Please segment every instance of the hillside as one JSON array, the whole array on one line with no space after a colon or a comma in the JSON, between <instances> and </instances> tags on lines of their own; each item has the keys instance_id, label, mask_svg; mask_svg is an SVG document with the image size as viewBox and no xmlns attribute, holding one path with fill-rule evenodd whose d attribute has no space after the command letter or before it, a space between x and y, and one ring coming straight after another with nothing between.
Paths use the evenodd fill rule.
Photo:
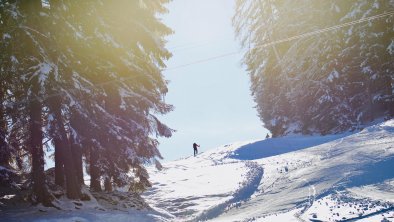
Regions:
<instances>
[{"instance_id":1,"label":"hillside","mask_svg":"<svg viewBox=\"0 0 394 222\"><path fill-rule=\"evenodd\" d=\"M39 206L5 211L1 211L0 221L168 221L326 221L394 221L394 119L365 128L361 132L322 136L292 136L256 141L232 143L200 154L196 157L192 156L163 164L163 169L159 171L152 167L148 169L154 186L142 195L145 200L134 199L133 195L124 196L124 194L118 193L96 196L97 201L80 203L78 209L73 209L73 203L59 202L63 210ZM4 195L0 199L1 203L10 197ZM125 208L124 204L137 207ZM145 202L151 206L146 209Z\"/></svg>"},{"instance_id":2,"label":"hillside","mask_svg":"<svg viewBox=\"0 0 394 222\"><path fill-rule=\"evenodd\" d=\"M153 188L144 195L149 204L167 211L179 220L188 221L210 220L215 221L340 221L366 218L367 221L381 221L384 217L394 221L394 151L394 119L367 128L358 133L324 136L294 136L270 139L262 141L230 144L202 154L195 158L190 157L165 164L162 171L151 171L151 178L154 183Z\"/></svg>"}]
</instances>

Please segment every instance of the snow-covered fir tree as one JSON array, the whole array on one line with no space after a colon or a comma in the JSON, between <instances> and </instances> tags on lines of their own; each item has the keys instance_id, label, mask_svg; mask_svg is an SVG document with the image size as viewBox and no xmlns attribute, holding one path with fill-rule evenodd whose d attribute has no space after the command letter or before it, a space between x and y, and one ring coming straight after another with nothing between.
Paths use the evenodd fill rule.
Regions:
<instances>
[{"instance_id":1,"label":"snow-covered fir tree","mask_svg":"<svg viewBox=\"0 0 394 222\"><path fill-rule=\"evenodd\" d=\"M22 159L31 160L32 201L49 205L54 198L50 193L46 183L44 171L44 146L52 145L55 150L55 183L66 188L67 198L80 199L83 180L83 159L91 178L91 189L100 192L102 181L107 191L112 190L112 186L128 186L131 191L140 191L150 186L149 177L145 168L145 163L154 163L160 168L157 136L171 137L172 130L158 120L154 113L164 114L172 110L172 106L165 103L162 99L167 92L167 84L161 72L165 67L165 61L172 55L165 48L165 36L172 33L156 16L161 13L165 13L167 0L149 2L126 0L116 2L112 1L83 1L53 0L47 1L36 0L32 1L1 1L1 69L2 85L0 95L0 153L4 154L0 160L0 164L8 169L18 170L23 168Z\"/></svg>"},{"instance_id":2,"label":"snow-covered fir tree","mask_svg":"<svg viewBox=\"0 0 394 222\"><path fill-rule=\"evenodd\" d=\"M394 60L392 51L393 45L393 16L389 15L371 19L367 19L377 15L382 15L394 9L394 1L371 1L363 0L341 1L337 0L321 1L305 0L301 1L247 0L238 0L233 21L234 29L246 51L243 59L251 78L251 90L257 105L258 112L266 127L276 136L284 135L292 132L308 134L316 132L321 134L334 133L357 128L366 123L380 117L393 116Z\"/></svg>"}]
</instances>

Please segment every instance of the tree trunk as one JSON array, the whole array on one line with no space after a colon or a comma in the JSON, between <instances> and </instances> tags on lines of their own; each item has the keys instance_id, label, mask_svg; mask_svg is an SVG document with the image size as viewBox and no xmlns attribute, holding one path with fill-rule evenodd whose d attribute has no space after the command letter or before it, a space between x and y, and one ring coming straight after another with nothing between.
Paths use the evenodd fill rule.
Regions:
<instances>
[{"instance_id":1,"label":"tree trunk","mask_svg":"<svg viewBox=\"0 0 394 222\"><path fill-rule=\"evenodd\" d=\"M44 172L44 155L43 146L42 139L43 141L42 122L42 106L40 102L34 97L30 99L29 109L30 123L29 127L30 135L30 145L32 160L32 171L33 196L33 202L42 203L46 206L51 206L51 199L46 184L46 180ZM39 89L39 84L37 79L34 79L32 87L32 95L38 95Z\"/></svg>"},{"instance_id":2,"label":"tree trunk","mask_svg":"<svg viewBox=\"0 0 394 222\"><path fill-rule=\"evenodd\" d=\"M367 79L367 93L368 99L367 97L368 109L367 107L368 113L368 117L367 122L371 122L373 121L375 117L374 116L373 97L371 87L371 80L369 79Z\"/></svg>"},{"instance_id":3,"label":"tree trunk","mask_svg":"<svg viewBox=\"0 0 394 222\"><path fill-rule=\"evenodd\" d=\"M93 191L101 191L100 176L100 170L98 166L98 160L99 158L98 151L94 150L94 148L90 145L90 185L90 189Z\"/></svg>"},{"instance_id":4,"label":"tree trunk","mask_svg":"<svg viewBox=\"0 0 394 222\"><path fill-rule=\"evenodd\" d=\"M67 137L66 140L67 142L64 147L65 154L64 157L64 166L66 179L67 191L67 197L71 199L79 199L81 195L81 191L77 178L76 171L74 167L74 163L72 157L71 149L70 142L69 144ZM64 135L66 134L61 133Z\"/></svg>"},{"instance_id":5,"label":"tree trunk","mask_svg":"<svg viewBox=\"0 0 394 222\"><path fill-rule=\"evenodd\" d=\"M44 161L42 119L42 105L38 98L40 97L41 86L37 75L31 79L26 87L30 90L29 97L29 103L27 107L29 118L29 146L31 154L32 164L31 172L32 182L32 201L35 203L41 203L45 206L53 206L52 204L53 196L50 194L46 185L46 180L44 170ZM19 5L23 13L26 13L26 25L36 30L40 30L39 26L40 22L39 19L39 14L41 10L41 0L31 0L27 1L20 1ZM35 43L33 43L31 39L27 38L27 43L26 52L29 57L35 57L37 53Z\"/></svg>"},{"instance_id":6,"label":"tree trunk","mask_svg":"<svg viewBox=\"0 0 394 222\"><path fill-rule=\"evenodd\" d=\"M58 138L56 138L54 139L55 151L55 183L58 185L63 187L64 185L64 163L61 145L62 141Z\"/></svg>"},{"instance_id":7,"label":"tree trunk","mask_svg":"<svg viewBox=\"0 0 394 222\"><path fill-rule=\"evenodd\" d=\"M83 185L84 184L83 171L82 151L82 149L80 145L76 143L76 141L72 137L72 135L70 139L71 143L71 149L75 167L77 179L77 181L79 185Z\"/></svg>"},{"instance_id":8,"label":"tree trunk","mask_svg":"<svg viewBox=\"0 0 394 222\"><path fill-rule=\"evenodd\" d=\"M393 88L394 84L394 78L391 78L391 76L386 78L386 87L385 87L387 91L386 92L387 95L389 95L390 100L386 103L387 107L388 105L389 117L394 117L394 92Z\"/></svg>"},{"instance_id":9,"label":"tree trunk","mask_svg":"<svg viewBox=\"0 0 394 222\"><path fill-rule=\"evenodd\" d=\"M74 136L79 135L78 139L81 139L83 133L81 133L80 129L83 124L83 121L77 113L77 112L72 111L71 114L70 122L70 126L72 130L76 135L72 134L70 135L70 139L73 158L76 171L77 179L79 184L82 185L84 184L83 171L83 159L82 161L83 150L82 146L81 141L77 141L76 137Z\"/></svg>"},{"instance_id":10,"label":"tree trunk","mask_svg":"<svg viewBox=\"0 0 394 222\"><path fill-rule=\"evenodd\" d=\"M0 165L8 168L9 166L10 154L11 156L10 152L6 139L7 125L5 119L5 114L3 106L4 91L3 90L2 84L0 81Z\"/></svg>"},{"instance_id":11,"label":"tree trunk","mask_svg":"<svg viewBox=\"0 0 394 222\"><path fill-rule=\"evenodd\" d=\"M67 198L72 199L79 199L81 195L81 192L79 184L77 181L77 177L72 154L70 141L67 136L63 121L61 110L61 102L60 98L52 97L49 102L50 108L54 114L56 125L56 131L54 135L55 144L57 144L55 152L55 161L56 159L56 152L58 152L59 159L58 160L62 162L58 164L60 168L59 171L61 174L61 164L64 163L64 173L66 181ZM58 176L61 177L61 175Z\"/></svg>"},{"instance_id":12,"label":"tree trunk","mask_svg":"<svg viewBox=\"0 0 394 222\"><path fill-rule=\"evenodd\" d=\"M113 189L111 179L111 177L106 177L104 183L105 191L107 192L111 192Z\"/></svg>"}]
</instances>

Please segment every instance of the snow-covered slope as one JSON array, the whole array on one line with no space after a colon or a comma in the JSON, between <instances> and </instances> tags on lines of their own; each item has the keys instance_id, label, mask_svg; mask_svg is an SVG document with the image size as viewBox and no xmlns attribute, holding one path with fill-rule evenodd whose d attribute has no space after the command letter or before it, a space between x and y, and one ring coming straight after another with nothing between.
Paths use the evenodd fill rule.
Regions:
<instances>
[{"instance_id":1,"label":"snow-covered slope","mask_svg":"<svg viewBox=\"0 0 394 222\"><path fill-rule=\"evenodd\" d=\"M291 221L394 221L394 119L365 128L362 132L323 136L293 136L225 145L216 149L201 154L163 164L164 168L160 171L149 168L153 187L142 196L152 208L123 208L124 201L139 206L138 198L118 198L108 201L109 206L103 208L103 204L93 201L80 203L78 209L62 207L62 211L40 207L27 207L21 211L20 207L14 211L3 211L0 207L0 221L114 221L118 222L129 221L226 221L254 221L265 222L278 221L282 222ZM114 194L103 194L98 200L107 199L105 196ZM10 197L6 196L0 197L0 202ZM113 205L116 201L117 207Z\"/></svg>"},{"instance_id":2,"label":"snow-covered slope","mask_svg":"<svg viewBox=\"0 0 394 222\"><path fill-rule=\"evenodd\" d=\"M177 221L199 221L204 220L223 221L348 221L355 219L370 221L394 220L394 119L369 127L358 133L326 136L294 136L254 142L238 143L223 146L209 152L164 164L164 169L160 171L151 169L151 178L154 183L153 187L144 196L149 204L172 214Z\"/></svg>"}]
</instances>

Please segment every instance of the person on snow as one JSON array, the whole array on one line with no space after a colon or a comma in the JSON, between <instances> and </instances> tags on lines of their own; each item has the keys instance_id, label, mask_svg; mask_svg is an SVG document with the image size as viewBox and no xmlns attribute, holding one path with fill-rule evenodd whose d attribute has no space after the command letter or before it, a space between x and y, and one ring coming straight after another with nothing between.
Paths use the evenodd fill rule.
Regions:
<instances>
[{"instance_id":1,"label":"person on snow","mask_svg":"<svg viewBox=\"0 0 394 222\"><path fill-rule=\"evenodd\" d=\"M195 157L198 153L198 151L197 147L199 147L201 146L195 143L193 143L194 155Z\"/></svg>"},{"instance_id":2,"label":"person on snow","mask_svg":"<svg viewBox=\"0 0 394 222\"><path fill-rule=\"evenodd\" d=\"M269 139L270 137L268 133L267 132L266 139Z\"/></svg>"}]
</instances>

